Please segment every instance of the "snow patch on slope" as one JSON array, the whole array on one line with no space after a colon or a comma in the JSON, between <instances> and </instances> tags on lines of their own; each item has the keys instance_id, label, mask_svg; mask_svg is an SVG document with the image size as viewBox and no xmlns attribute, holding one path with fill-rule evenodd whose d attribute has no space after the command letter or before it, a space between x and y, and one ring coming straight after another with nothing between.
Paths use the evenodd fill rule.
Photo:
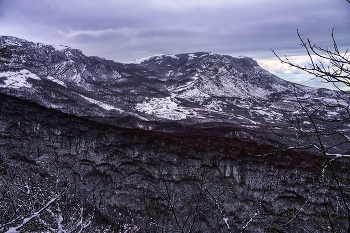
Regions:
<instances>
[{"instance_id":1,"label":"snow patch on slope","mask_svg":"<svg viewBox=\"0 0 350 233\"><path fill-rule=\"evenodd\" d=\"M168 97L164 98L153 98L149 101L137 104L136 109L141 112L148 114L154 115L158 117L163 118L174 120L179 120L187 118L187 115L191 114L190 113L190 111L185 108L180 106L175 102L173 101L171 97Z\"/></svg>"},{"instance_id":2,"label":"snow patch on slope","mask_svg":"<svg viewBox=\"0 0 350 233\"><path fill-rule=\"evenodd\" d=\"M207 118L211 114L225 114L221 107L222 101L212 101L208 104L204 105L200 108L194 108L181 106L179 102L174 98L175 96L173 93L172 96L167 97L163 98L153 98L149 100L137 104L136 108L139 112L143 112L150 115L157 116L155 117L171 120L180 120L188 118L192 118L203 119ZM233 114L228 114L233 118L246 120L251 121L251 120L245 118L239 115Z\"/></svg>"},{"instance_id":3,"label":"snow patch on slope","mask_svg":"<svg viewBox=\"0 0 350 233\"><path fill-rule=\"evenodd\" d=\"M176 56L174 55L162 54L158 54L160 55L151 56L143 58L136 59L127 63L128 64L141 64L143 62L147 61L151 59L161 60L164 57L170 57L174 59L180 59Z\"/></svg>"},{"instance_id":4,"label":"snow patch on slope","mask_svg":"<svg viewBox=\"0 0 350 233\"><path fill-rule=\"evenodd\" d=\"M62 51L66 49L70 49L70 47L65 45L58 45L52 44L54 45L51 45L54 49L58 51Z\"/></svg>"},{"instance_id":5,"label":"snow patch on slope","mask_svg":"<svg viewBox=\"0 0 350 233\"><path fill-rule=\"evenodd\" d=\"M143 103L138 103L135 110L161 118L172 120L179 120L189 118L205 118L204 116L198 113L199 112L208 111L208 109L203 109L184 107L179 105L176 100L172 97L160 98L153 98L148 101L144 101Z\"/></svg>"},{"instance_id":6,"label":"snow patch on slope","mask_svg":"<svg viewBox=\"0 0 350 233\"><path fill-rule=\"evenodd\" d=\"M25 40L14 37L9 36L7 37L2 38L1 42L3 43L1 44L8 46L8 45L12 46L10 45L17 46L21 46L22 44Z\"/></svg>"},{"instance_id":7,"label":"snow patch on slope","mask_svg":"<svg viewBox=\"0 0 350 233\"><path fill-rule=\"evenodd\" d=\"M84 96L80 94L78 95L85 99L91 103L92 103L99 106L100 107L104 109L109 111L112 110L116 110L120 112L125 112L121 109L117 108L113 106L91 98Z\"/></svg>"},{"instance_id":8,"label":"snow patch on slope","mask_svg":"<svg viewBox=\"0 0 350 233\"><path fill-rule=\"evenodd\" d=\"M178 97L198 101L213 97L238 97L244 99L251 99L255 98L264 99L272 92L254 85L248 82L240 81L239 78L235 77L229 72L226 69L222 68L218 70L218 74L216 75L210 72L203 71L205 72L195 74L192 78L192 80L181 86L177 87L174 89L169 89L169 91L177 95Z\"/></svg>"},{"instance_id":9,"label":"snow patch on slope","mask_svg":"<svg viewBox=\"0 0 350 233\"><path fill-rule=\"evenodd\" d=\"M56 83L62 86L67 87L65 83L62 81L50 76L47 76L46 78L51 81Z\"/></svg>"},{"instance_id":10,"label":"snow patch on slope","mask_svg":"<svg viewBox=\"0 0 350 233\"><path fill-rule=\"evenodd\" d=\"M35 74L25 69L22 69L22 70L14 72L11 71L3 72L0 73L0 80L1 80L6 83L4 84L0 84L0 87L5 87L18 89L19 88L31 88L32 86L28 81L28 79L32 79L39 80L41 79Z\"/></svg>"},{"instance_id":11,"label":"snow patch on slope","mask_svg":"<svg viewBox=\"0 0 350 233\"><path fill-rule=\"evenodd\" d=\"M194 54L188 54L188 60L191 60L198 57L199 56L197 56Z\"/></svg>"}]
</instances>

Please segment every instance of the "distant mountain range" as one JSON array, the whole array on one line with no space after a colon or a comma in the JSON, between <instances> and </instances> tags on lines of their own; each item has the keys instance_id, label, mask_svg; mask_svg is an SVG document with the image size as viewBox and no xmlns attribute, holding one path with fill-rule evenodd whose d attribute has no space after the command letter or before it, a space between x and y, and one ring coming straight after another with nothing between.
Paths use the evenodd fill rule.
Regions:
<instances>
[{"instance_id":1,"label":"distant mountain range","mask_svg":"<svg viewBox=\"0 0 350 233\"><path fill-rule=\"evenodd\" d=\"M321 98L325 103L332 102L340 94L332 90L308 87L283 80L263 69L253 59L246 57L235 58L230 56L203 52L189 54L167 55L159 55L147 58L135 60L129 63L120 63L96 57L85 56L80 50L70 48L66 46L56 46L30 42L22 39L2 35L0 39L0 92L34 101L44 106L80 116L134 117L142 121L156 121L163 122L174 121L184 123L227 122L249 127L264 125L268 122L274 124L283 124L283 114L295 114L294 106L298 101L307 107L314 106ZM338 111L330 114L340 114Z\"/></svg>"}]
</instances>

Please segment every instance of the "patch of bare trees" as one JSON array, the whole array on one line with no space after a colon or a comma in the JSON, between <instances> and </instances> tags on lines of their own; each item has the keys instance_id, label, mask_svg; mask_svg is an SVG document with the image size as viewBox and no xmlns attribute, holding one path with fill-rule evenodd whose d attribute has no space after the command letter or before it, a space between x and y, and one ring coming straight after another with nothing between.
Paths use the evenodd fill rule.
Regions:
<instances>
[{"instance_id":1,"label":"patch of bare trees","mask_svg":"<svg viewBox=\"0 0 350 233\"><path fill-rule=\"evenodd\" d=\"M8 233L41 231L65 233L74 232L83 232L91 224L92 214L87 214L84 209L83 204L76 199L74 194L69 191L69 184L59 184L57 180L50 177L43 177L37 173L31 173L18 166L14 168L8 167L0 174L0 231ZM7 175L11 172L11 176Z\"/></svg>"}]
</instances>

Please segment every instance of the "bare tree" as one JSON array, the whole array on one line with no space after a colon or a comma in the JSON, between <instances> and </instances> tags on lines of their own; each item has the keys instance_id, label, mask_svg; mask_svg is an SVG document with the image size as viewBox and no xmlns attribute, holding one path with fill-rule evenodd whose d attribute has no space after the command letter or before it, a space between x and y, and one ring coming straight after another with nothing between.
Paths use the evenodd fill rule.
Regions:
<instances>
[{"instance_id":1,"label":"bare tree","mask_svg":"<svg viewBox=\"0 0 350 233\"><path fill-rule=\"evenodd\" d=\"M299 31L297 30L298 36L301 42L301 46L305 49L309 59L308 65L306 66L292 62L287 56L283 58L277 55L275 51L272 52L279 58L279 60L283 63L301 70L313 75L318 78L327 83L331 83L337 89L348 94L350 92L343 87L350 87L350 57L348 48L343 53L339 50L334 34L334 30L333 28L331 35L333 43L333 49L313 44L309 38L303 39Z\"/></svg>"},{"instance_id":2,"label":"bare tree","mask_svg":"<svg viewBox=\"0 0 350 233\"><path fill-rule=\"evenodd\" d=\"M311 150L322 155L323 161L320 171L320 177L319 182L312 192L312 196L321 188L325 189L334 195L330 198L325 198L319 202L323 213L322 217L326 219L328 223L325 229L332 232L350 232L350 181L349 176L350 152L349 148L350 142L349 132L350 120L350 56L347 49L342 52L339 48L336 41L333 30L331 34L333 44L332 48L325 47L313 44L309 38L304 39L298 31L297 32L301 45L305 50L309 60L307 65L302 65L294 62L286 56L281 58L274 50L273 52L278 58L283 63L313 75L326 83L331 83L338 91L334 91L332 100L328 99L320 99L317 105L309 107L298 97L298 89L295 87L295 94L297 102L295 106L295 115L285 114L285 118L292 128L294 132L294 136L289 136L288 140L295 144L285 149L294 149ZM337 190L331 190L332 184Z\"/></svg>"},{"instance_id":3,"label":"bare tree","mask_svg":"<svg viewBox=\"0 0 350 233\"><path fill-rule=\"evenodd\" d=\"M84 232L91 223L92 218L91 214L87 214L82 204L74 196L69 190L69 185L62 185L57 183L55 178L46 177L44 178L37 174L22 170L21 167L12 168L8 166L7 171L13 175L8 177L7 174L0 174L0 231L9 233L34 231L65 232Z\"/></svg>"}]
</instances>

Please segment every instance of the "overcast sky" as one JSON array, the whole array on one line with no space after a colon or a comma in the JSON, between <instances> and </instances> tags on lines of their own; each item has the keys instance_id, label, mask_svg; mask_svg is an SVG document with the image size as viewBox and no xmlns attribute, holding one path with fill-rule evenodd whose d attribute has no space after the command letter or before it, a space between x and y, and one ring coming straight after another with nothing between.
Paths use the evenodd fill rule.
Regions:
<instances>
[{"instance_id":1,"label":"overcast sky","mask_svg":"<svg viewBox=\"0 0 350 233\"><path fill-rule=\"evenodd\" d=\"M275 0L0 0L0 34L14 36L36 42L41 42L47 44L67 45L71 47L80 49L87 55L93 55L121 62L125 62L140 58L158 54L173 54L204 51L235 56L243 55L251 57L256 60L265 68L281 77L303 83L311 78L297 72L285 66L281 66L271 51L272 48L281 56L287 55L301 62L305 53L302 49L296 33L297 28L304 37L308 37L315 43L321 45L331 45L331 32L333 27L338 44L341 48L350 48L350 4L345 0L295 0L291 1Z\"/></svg>"}]
</instances>

